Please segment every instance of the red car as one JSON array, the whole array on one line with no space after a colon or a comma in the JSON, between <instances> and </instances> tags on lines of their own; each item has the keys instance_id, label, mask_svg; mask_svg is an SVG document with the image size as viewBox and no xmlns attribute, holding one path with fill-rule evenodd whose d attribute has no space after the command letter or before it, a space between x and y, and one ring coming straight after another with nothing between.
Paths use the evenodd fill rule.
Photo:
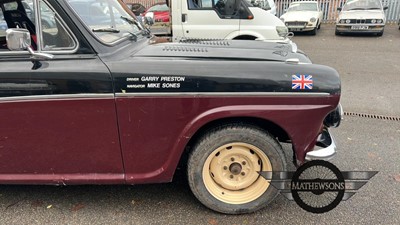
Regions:
<instances>
[{"instance_id":1,"label":"red car","mask_svg":"<svg viewBox=\"0 0 400 225\"><path fill-rule=\"evenodd\" d=\"M143 16L150 17L152 17L155 23L156 22L169 22L170 18L170 10L168 6L164 3L157 3L146 10L146 12L144 12Z\"/></svg>"}]
</instances>

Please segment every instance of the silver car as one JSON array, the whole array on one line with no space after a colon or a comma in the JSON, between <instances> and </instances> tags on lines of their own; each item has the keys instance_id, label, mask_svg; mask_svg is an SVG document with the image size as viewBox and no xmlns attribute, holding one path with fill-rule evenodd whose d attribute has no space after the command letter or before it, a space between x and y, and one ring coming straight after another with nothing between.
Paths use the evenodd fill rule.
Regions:
<instances>
[{"instance_id":1,"label":"silver car","mask_svg":"<svg viewBox=\"0 0 400 225\"><path fill-rule=\"evenodd\" d=\"M337 19L336 24L335 34L337 35L343 33L375 33L379 36L383 35L386 19L384 11L388 8L387 6L383 7L380 0L348 0L343 7L337 9L341 11Z\"/></svg>"}]
</instances>

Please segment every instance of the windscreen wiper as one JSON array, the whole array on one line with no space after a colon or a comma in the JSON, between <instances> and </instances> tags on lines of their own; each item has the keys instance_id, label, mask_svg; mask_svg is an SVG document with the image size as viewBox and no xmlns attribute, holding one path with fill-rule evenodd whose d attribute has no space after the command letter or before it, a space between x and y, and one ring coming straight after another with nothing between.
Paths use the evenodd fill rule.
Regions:
<instances>
[{"instance_id":1,"label":"windscreen wiper","mask_svg":"<svg viewBox=\"0 0 400 225\"><path fill-rule=\"evenodd\" d=\"M120 18L126 21L131 24L133 24L137 26L139 30L142 30L146 36L150 37L151 32L150 31L148 28L144 27L142 27L142 25L137 21L133 19L127 18L129 17L121 16Z\"/></svg>"},{"instance_id":2,"label":"windscreen wiper","mask_svg":"<svg viewBox=\"0 0 400 225\"><path fill-rule=\"evenodd\" d=\"M92 29L93 32L103 32L116 33L120 33L120 30L110 27L106 28L100 28Z\"/></svg>"}]
</instances>

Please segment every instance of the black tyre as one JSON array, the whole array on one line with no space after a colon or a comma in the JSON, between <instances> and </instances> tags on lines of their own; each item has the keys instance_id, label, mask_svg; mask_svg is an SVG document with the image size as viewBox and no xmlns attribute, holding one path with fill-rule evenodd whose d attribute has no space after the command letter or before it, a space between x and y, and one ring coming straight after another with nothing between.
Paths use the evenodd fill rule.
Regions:
<instances>
[{"instance_id":1,"label":"black tyre","mask_svg":"<svg viewBox=\"0 0 400 225\"><path fill-rule=\"evenodd\" d=\"M321 23L319 23L318 28L319 30L321 27Z\"/></svg>"},{"instance_id":2,"label":"black tyre","mask_svg":"<svg viewBox=\"0 0 400 225\"><path fill-rule=\"evenodd\" d=\"M188 164L188 179L190 187L193 193L199 201L209 208L222 213L233 214L250 213L262 208L272 201L279 192L269 182L259 175L260 171L286 171L286 160L281 146L272 136L265 131L256 127L245 125L236 125L232 124L219 127L210 131L199 140L195 146L189 157Z\"/></svg>"},{"instance_id":3,"label":"black tyre","mask_svg":"<svg viewBox=\"0 0 400 225\"><path fill-rule=\"evenodd\" d=\"M311 31L310 32L311 35L316 35L317 31L318 28L316 27Z\"/></svg>"},{"instance_id":4,"label":"black tyre","mask_svg":"<svg viewBox=\"0 0 400 225\"><path fill-rule=\"evenodd\" d=\"M335 31L335 35L340 35L340 33L336 28Z\"/></svg>"}]
</instances>

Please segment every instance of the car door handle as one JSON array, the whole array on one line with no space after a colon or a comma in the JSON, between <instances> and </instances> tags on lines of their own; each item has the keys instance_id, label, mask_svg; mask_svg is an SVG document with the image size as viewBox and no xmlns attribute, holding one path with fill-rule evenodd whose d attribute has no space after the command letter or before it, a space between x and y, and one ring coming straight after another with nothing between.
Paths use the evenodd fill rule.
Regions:
<instances>
[{"instance_id":1,"label":"car door handle","mask_svg":"<svg viewBox=\"0 0 400 225\"><path fill-rule=\"evenodd\" d=\"M182 14L182 22L186 22L187 20L187 14Z\"/></svg>"}]
</instances>

